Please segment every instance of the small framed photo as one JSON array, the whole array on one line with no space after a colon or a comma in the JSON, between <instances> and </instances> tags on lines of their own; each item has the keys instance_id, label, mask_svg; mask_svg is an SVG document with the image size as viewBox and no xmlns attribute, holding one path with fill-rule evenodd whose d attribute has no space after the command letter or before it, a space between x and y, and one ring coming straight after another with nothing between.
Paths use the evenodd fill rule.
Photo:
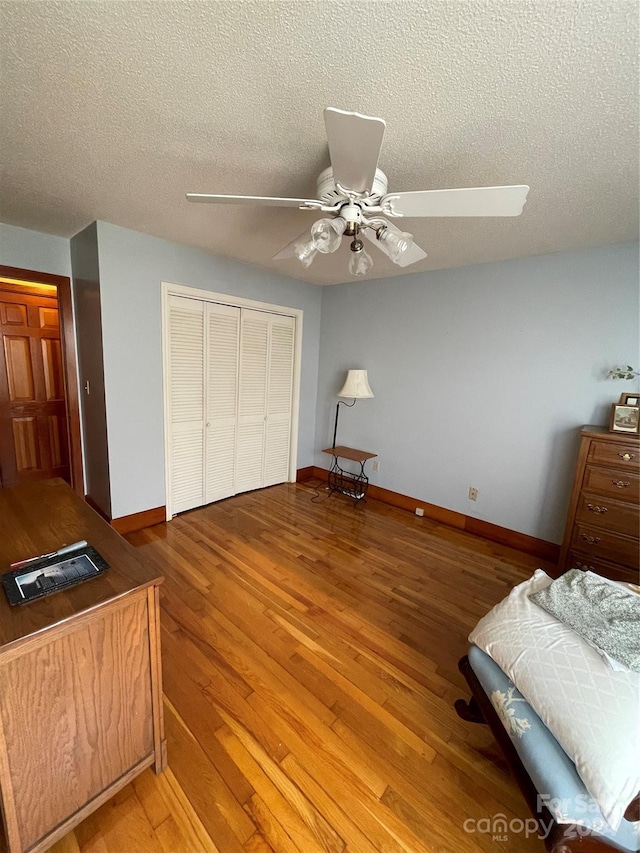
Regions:
<instances>
[{"instance_id":1,"label":"small framed photo","mask_svg":"<svg viewBox=\"0 0 640 853\"><path fill-rule=\"evenodd\" d=\"M636 393L623 393L620 398L620 404L628 406L640 406L640 394Z\"/></svg>"},{"instance_id":2,"label":"small framed photo","mask_svg":"<svg viewBox=\"0 0 640 853\"><path fill-rule=\"evenodd\" d=\"M636 405L626 405L613 403L611 409L611 416L609 428L609 432L640 433L640 407Z\"/></svg>"}]
</instances>

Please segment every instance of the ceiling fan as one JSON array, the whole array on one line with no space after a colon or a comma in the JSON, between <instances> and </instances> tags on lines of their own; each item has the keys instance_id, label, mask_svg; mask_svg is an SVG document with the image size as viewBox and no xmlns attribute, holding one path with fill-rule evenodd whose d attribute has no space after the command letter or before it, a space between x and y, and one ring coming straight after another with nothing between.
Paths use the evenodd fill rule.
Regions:
<instances>
[{"instance_id":1,"label":"ceiling fan","mask_svg":"<svg viewBox=\"0 0 640 853\"><path fill-rule=\"evenodd\" d=\"M349 270L355 276L366 275L374 263L364 248L363 236L378 247L397 265L404 267L426 258L426 253L414 243L412 235L399 229L385 217L454 217L517 216L521 214L529 189L527 185L414 191L388 194L387 177L377 166L386 123L383 119L329 107L323 110L331 163L317 178L317 199L267 197L196 193L186 193L189 201L227 204L294 207L307 211L319 211L331 215L317 220L311 227L274 256L274 261L294 256L307 268L318 254L336 252L344 236L352 237Z\"/></svg>"}]
</instances>

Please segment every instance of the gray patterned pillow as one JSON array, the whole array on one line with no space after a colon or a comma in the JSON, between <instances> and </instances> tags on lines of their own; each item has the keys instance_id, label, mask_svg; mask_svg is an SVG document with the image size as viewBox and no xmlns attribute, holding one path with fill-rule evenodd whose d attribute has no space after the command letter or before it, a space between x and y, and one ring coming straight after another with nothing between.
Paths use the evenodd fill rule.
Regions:
<instances>
[{"instance_id":1,"label":"gray patterned pillow","mask_svg":"<svg viewBox=\"0 0 640 853\"><path fill-rule=\"evenodd\" d=\"M553 582L546 588L529 596L531 600L568 626L591 644L635 672L640 672L640 599L639 595L593 573L572 569Z\"/></svg>"}]
</instances>

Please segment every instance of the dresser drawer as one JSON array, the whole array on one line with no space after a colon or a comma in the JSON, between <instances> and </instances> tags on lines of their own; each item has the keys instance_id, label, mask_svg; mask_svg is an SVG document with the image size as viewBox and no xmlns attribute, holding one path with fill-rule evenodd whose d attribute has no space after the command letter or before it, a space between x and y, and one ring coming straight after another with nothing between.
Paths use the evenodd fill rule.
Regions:
<instances>
[{"instance_id":1,"label":"dresser drawer","mask_svg":"<svg viewBox=\"0 0 640 853\"><path fill-rule=\"evenodd\" d=\"M616 563L620 563L633 568L638 566L640 561L638 537L632 538L609 532L605 530L576 522L571 541L571 550L580 552L586 556L591 556Z\"/></svg>"},{"instance_id":2,"label":"dresser drawer","mask_svg":"<svg viewBox=\"0 0 640 853\"><path fill-rule=\"evenodd\" d=\"M567 558L564 565L564 570L567 571L572 568L579 568L586 571L592 571L603 576L611 579L629 582L638 584L639 578L639 574L638 569L633 569L615 564L595 557L588 556L572 550L568 552Z\"/></svg>"},{"instance_id":3,"label":"dresser drawer","mask_svg":"<svg viewBox=\"0 0 640 853\"><path fill-rule=\"evenodd\" d=\"M590 446L588 456L588 461L592 463L608 466L621 466L638 470L640 460L640 456L638 442L631 440L627 443L614 443L607 441L592 440Z\"/></svg>"},{"instance_id":4,"label":"dresser drawer","mask_svg":"<svg viewBox=\"0 0 640 853\"><path fill-rule=\"evenodd\" d=\"M640 475L632 471L620 469L616 470L597 467L593 465L587 465L582 485L582 489L622 501L638 501L640 494Z\"/></svg>"},{"instance_id":5,"label":"dresser drawer","mask_svg":"<svg viewBox=\"0 0 640 853\"><path fill-rule=\"evenodd\" d=\"M584 524L601 527L611 531L638 538L640 521L640 510L637 504L631 503L626 503L595 494L584 492L580 494L576 515L576 520Z\"/></svg>"}]
</instances>

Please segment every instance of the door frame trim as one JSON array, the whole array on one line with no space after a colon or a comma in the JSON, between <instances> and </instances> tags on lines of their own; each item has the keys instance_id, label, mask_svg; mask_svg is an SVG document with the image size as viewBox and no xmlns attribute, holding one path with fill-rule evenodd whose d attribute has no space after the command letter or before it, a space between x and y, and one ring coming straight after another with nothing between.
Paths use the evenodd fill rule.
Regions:
<instances>
[{"instance_id":1,"label":"door frame trim","mask_svg":"<svg viewBox=\"0 0 640 853\"><path fill-rule=\"evenodd\" d=\"M67 421L71 483L72 487L77 494L84 498L84 481L80 417L77 360L75 341L75 330L71 281L69 277L42 272L0 265L0 277L11 279L27 283L53 285L57 290L60 332Z\"/></svg>"},{"instance_id":2,"label":"door frame trim","mask_svg":"<svg viewBox=\"0 0 640 853\"><path fill-rule=\"evenodd\" d=\"M163 376L162 380L163 398L165 461L165 492L166 520L170 521L173 516L171 509L170 424L170 409L168 380L169 372L169 298L173 295L213 303L283 315L294 318L294 356L290 448L288 482L296 482L297 474L297 461L302 354L303 310L187 286L163 281L161 287L162 360L163 364Z\"/></svg>"}]
</instances>

